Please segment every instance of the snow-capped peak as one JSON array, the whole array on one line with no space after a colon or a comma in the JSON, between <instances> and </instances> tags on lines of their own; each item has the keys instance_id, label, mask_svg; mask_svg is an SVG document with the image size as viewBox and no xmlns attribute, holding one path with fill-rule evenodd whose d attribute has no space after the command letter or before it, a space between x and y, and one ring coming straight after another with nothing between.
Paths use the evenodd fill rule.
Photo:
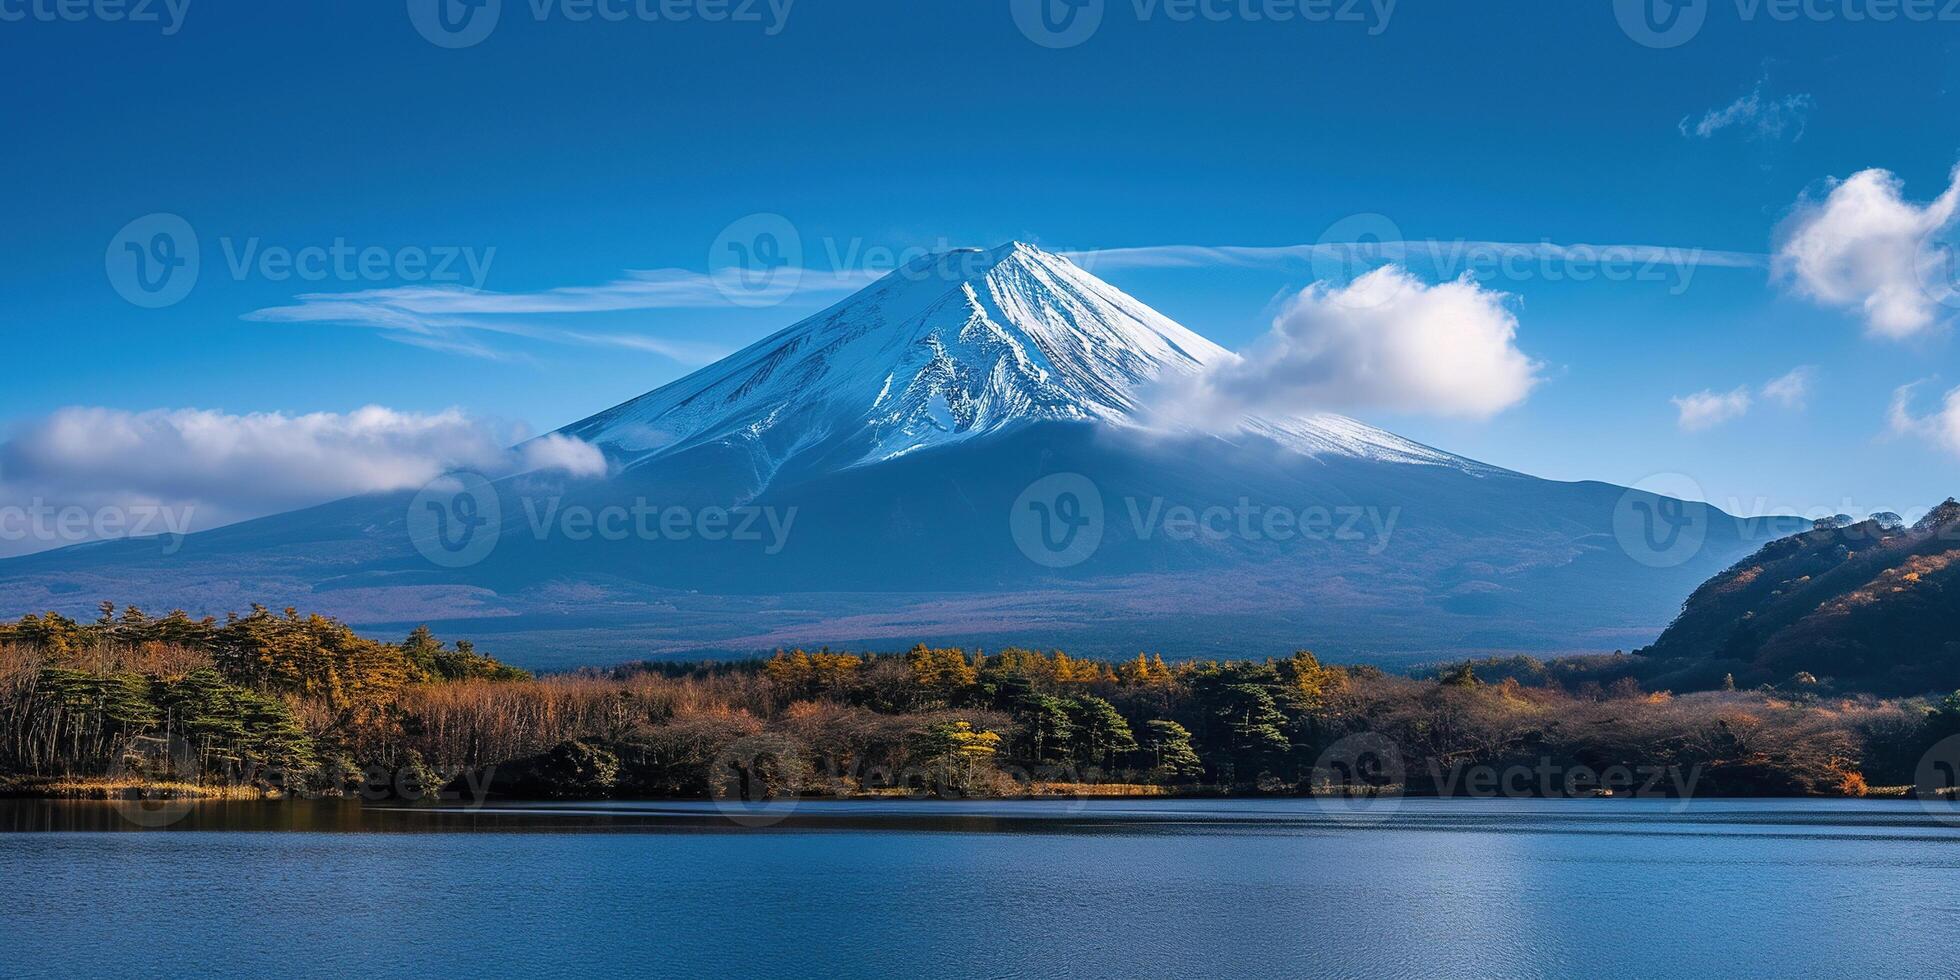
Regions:
<instances>
[{"instance_id":1,"label":"snow-capped peak","mask_svg":"<svg viewBox=\"0 0 1960 980\"><path fill-rule=\"evenodd\" d=\"M845 445L841 462L871 463L1037 421L1081 421L1123 426L1144 426L1146 414L1137 399L1161 379L1194 374L1235 356L1059 256L1017 241L990 250L960 249L920 258L852 296L695 373L563 430L606 448L630 466L710 442L739 446L753 453L762 484L788 459L819 446ZM1336 454L1449 465L1476 465L1337 415L1279 420L1247 420L1245 429L1313 455Z\"/></svg>"}]
</instances>

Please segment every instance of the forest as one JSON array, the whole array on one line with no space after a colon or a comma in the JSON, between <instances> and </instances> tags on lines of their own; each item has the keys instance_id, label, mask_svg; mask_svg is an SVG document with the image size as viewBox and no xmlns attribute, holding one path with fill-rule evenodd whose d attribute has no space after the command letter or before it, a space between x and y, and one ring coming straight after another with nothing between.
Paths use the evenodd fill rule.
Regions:
<instances>
[{"instance_id":1,"label":"forest","mask_svg":"<svg viewBox=\"0 0 1960 980\"><path fill-rule=\"evenodd\" d=\"M1960 730L1960 695L1889 698L1822 690L1798 677L1786 685L1680 693L1644 689L1624 656L1545 661L1525 657L1460 663L1409 676L1323 662L1305 650L1284 658L1170 661L1148 653L1118 663L1013 647L992 652L920 645L899 653L786 650L767 658L723 663L645 663L537 677L419 628L395 643L364 638L333 618L260 608L219 621L105 605L94 623L43 614L0 625L0 791L11 794L338 797L472 803L490 799L1218 794L1417 795L1855 795L1908 792L1926 752Z\"/></svg>"}]
</instances>

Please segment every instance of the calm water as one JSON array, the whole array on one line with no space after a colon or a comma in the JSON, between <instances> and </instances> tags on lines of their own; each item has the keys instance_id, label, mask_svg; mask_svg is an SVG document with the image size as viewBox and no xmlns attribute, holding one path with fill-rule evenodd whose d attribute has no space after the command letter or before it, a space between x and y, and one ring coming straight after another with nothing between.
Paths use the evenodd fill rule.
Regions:
<instances>
[{"instance_id":1,"label":"calm water","mask_svg":"<svg viewBox=\"0 0 1960 980\"><path fill-rule=\"evenodd\" d=\"M1519 976L1960 976L1960 812L1936 820L1913 802L1702 801L1679 813L1670 801L1409 801L1360 825L1303 801L805 804L766 828L739 827L710 807L669 804L506 808L471 814L316 805L201 807L166 830L138 830L105 804L0 803L0 976L64 976L436 974L567 976Z\"/></svg>"}]
</instances>

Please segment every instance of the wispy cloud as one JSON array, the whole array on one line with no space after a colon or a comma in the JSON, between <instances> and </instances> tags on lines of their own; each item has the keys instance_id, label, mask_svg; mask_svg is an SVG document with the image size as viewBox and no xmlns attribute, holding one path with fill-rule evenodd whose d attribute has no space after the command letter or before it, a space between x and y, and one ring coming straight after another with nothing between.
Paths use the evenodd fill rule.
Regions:
<instances>
[{"instance_id":1,"label":"wispy cloud","mask_svg":"<svg viewBox=\"0 0 1960 980\"><path fill-rule=\"evenodd\" d=\"M1888 410L1888 433L1894 436L1912 436L1921 438L1955 455L1960 457L1960 387L1949 390L1935 410L1925 415L1916 414L1913 406L1917 389L1928 382L1918 381L1896 388Z\"/></svg>"},{"instance_id":2,"label":"wispy cloud","mask_svg":"<svg viewBox=\"0 0 1960 980\"><path fill-rule=\"evenodd\" d=\"M1723 394L1708 390L1672 399L1679 412L1678 425L1685 431L1701 431L1743 416L1749 411L1753 401L1749 388L1745 385Z\"/></svg>"},{"instance_id":3,"label":"wispy cloud","mask_svg":"<svg viewBox=\"0 0 1960 980\"><path fill-rule=\"evenodd\" d=\"M1762 389L1762 396L1784 407L1793 410L1802 410L1807 404L1809 395L1817 374L1816 368L1809 366L1800 366L1765 384Z\"/></svg>"},{"instance_id":4,"label":"wispy cloud","mask_svg":"<svg viewBox=\"0 0 1960 980\"><path fill-rule=\"evenodd\" d=\"M1799 93L1774 98L1765 94L1768 81L1766 76L1757 81L1752 90L1726 105L1707 111L1700 120L1691 124L1690 117L1684 117L1678 127L1684 136L1707 139L1726 129L1737 129L1750 139L1777 140L1788 136L1791 142L1799 141L1805 132L1812 103L1812 95Z\"/></svg>"},{"instance_id":5,"label":"wispy cloud","mask_svg":"<svg viewBox=\"0 0 1960 980\"><path fill-rule=\"evenodd\" d=\"M1069 252L1063 254L1090 271L1179 268L1234 267L1265 269L1301 263L1346 263L1358 258L1405 265L1417 265L1441 278L1452 279L1490 259L1598 263L1617 262L1755 269L1768 269L1771 258L1765 254L1671 246L1566 244L1464 240L1398 240L1394 241L1334 242L1277 246L1218 246L1170 245Z\"/></svg>"},{"instance_id":6,"label":"wispy cloud","mask_svg":"<svg viewBox=\"0 0 1960 980\"><path fill-rule=\"evenodd\" d=\"M1818 373L1816 367L1803 365L1765 383L1756 391L1746 384L1727 392L1717 392L1709 389L1670 399L1678 411L1678 425L1684 432L1702 431L1746 416L1759 397L1787 410L1800 411L1806 406L1811 389Z\"/></svg>"},{"instance_id":7,"label":"wispy cloud","mask_svg":"<svg viewBox=\"0 0 1960 980\"><path fill-rule=\"evenodd\" d=\"M708 273L667 269L629 272L616 280L592 286L570 286L518 293L435 286L408 286L337 293L302 293L292 305L264 308L244 315L249 321L283 323L326 323L370 328L403 343L477 357L504 359L515 355L483 340L484 333L552 342L628 349L658 354L688 365L706 364L728 353L726 346L635 333L567 328L540 318L669 309L702 309L773 304L800 294L829 295L853 291L876 279L876 274L855 271L829 272L778 269L768 280L745 279L738 269Z\"/></svg>"}]
</instances>

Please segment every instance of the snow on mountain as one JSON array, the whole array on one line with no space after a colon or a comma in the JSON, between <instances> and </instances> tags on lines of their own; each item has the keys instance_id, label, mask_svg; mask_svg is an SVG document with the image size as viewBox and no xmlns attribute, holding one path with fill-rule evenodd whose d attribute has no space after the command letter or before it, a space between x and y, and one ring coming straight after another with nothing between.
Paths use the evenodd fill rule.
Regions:
<instances>
[{"instance_id":1,"label":"snow on mountain","mask_svg":"<svg viewBox=\"0 0 1960 980\"><path fill-rule=\"evenodd\" d=\"M1140 397L1158 380L1199 373L1236 356L1059 256L1016 241L991 250L962 249L918 259L858 293L700 371L561 431L607 448L627 469L700 445L720 443L749 451L761 486L790 459L820 447L844 466L883 461L1040 421L1086 421L1128 427L1152 425ZM1311 456L1331 455L1448 466L1475 473L1488 468L1335 414L1279 419L1246 419L1239 429Z\"/></svg>"}]
</instances>

